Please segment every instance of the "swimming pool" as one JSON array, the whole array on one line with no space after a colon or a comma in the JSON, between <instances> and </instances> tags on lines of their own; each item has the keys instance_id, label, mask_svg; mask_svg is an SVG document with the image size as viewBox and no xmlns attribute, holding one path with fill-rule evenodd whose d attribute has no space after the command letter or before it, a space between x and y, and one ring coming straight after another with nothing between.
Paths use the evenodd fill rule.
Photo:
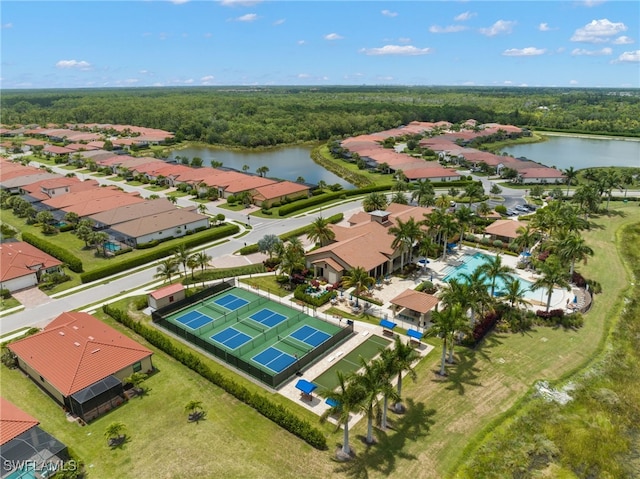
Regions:
<instances>
[{"instance_id":1,"label":"swimming pool","mask_svg":"<svg viewBox=\"0 0 640 479\"><path fill-rule=\"evenodd\" d=\"M122 247L118 244L110 241L107 241L104 246L106 250L113 252L119 251L121 248Z\"/></svg>"},{"instance_id":2,"label":"swimming pool","mask_svg":"<svg viewBox=\"0 0 640 479\"><path fill-rule=\"evenodd\" d=\"M445 275L443 280L447 282L453 279L463 279L463 275L469 275L479 267L488 261L489 256L482 253L476 253L472 255L468 254L463 255L461 259L462 264L452 266L448 266L441 272ZM521 284L521 288L525 290L524 297L528 299L546 303L547 297L547 291L543 289L532 289L533 283L524 279L517 275L511 274L512 277L519 280ZM499 296L506 288L505 282L500 278L496 278L495 293ZM561 291L554 290L552 297L552 305L557 299L558 292L561 297L563 296Z\"/></svg>"}]
</instances>

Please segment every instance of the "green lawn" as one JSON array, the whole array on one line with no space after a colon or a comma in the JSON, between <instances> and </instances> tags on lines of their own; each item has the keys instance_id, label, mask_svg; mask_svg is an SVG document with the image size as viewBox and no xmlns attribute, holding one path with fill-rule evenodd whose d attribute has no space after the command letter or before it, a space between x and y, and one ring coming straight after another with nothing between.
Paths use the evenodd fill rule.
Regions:
<instances>
[{"instance_id":1,"label":"green lawn","mask_svg":"<svg viewBox=\"0 0 640 479\"><path fill-rule=\"evenodd\" d=\"M0 311L7 310L21 305L21 304L18 300L13 297L9 297L11 298L5 299L0 301Z\"/></svg>"},{"instance_id":2,"label":"green lawn","mask_svg":"<svg viewBox=\"0 0 640 479\"><path fill-rule=\"evenodd\" d=\"M244 278L240 281L257 288L263 291L267 291L271 294L281 297L291 294L291 291L288 291L281 287L281 286L276 280L275 275L267 275L265 276L258 276L251 278Z\"/></svg>"}]
</instances>

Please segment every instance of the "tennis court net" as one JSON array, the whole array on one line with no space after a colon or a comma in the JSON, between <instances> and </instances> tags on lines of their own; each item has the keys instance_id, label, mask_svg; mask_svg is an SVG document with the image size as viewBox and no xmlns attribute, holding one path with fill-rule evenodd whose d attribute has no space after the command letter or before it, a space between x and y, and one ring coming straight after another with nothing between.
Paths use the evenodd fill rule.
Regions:
<instances>
[{"instance_id":1,"label":"tennis court net","mask_svg":"<svg viewBox=\"0 0 640 479\"><path fill-rule=\"evenodd\" d=\"M281 339L281 342L290 346L300 351L305 354L310 351L312 347L306 344L288 336Z\"/></svg>"},{"instance_id":2,"label":"tennis court net","mask_svg":"<svg viewBox=\"0 0 640 479\"><path fill-rule=\"evenodd\" d=\"M219 316L226 317L226 312L220 309L211 304L202 302L202 305L209 310L218 314Z\"/></svg>"},{"instance_id":3,"label":"tennis court net","mask_svg":"<svg viewBox=\"0 0 640 479\"><path fill-rule=\"evenodd\" d=\"M268 328L250 319L244 319L246 320L242 320L239 322L261 333L264 333Z\"/></svg>"}]
</instances>

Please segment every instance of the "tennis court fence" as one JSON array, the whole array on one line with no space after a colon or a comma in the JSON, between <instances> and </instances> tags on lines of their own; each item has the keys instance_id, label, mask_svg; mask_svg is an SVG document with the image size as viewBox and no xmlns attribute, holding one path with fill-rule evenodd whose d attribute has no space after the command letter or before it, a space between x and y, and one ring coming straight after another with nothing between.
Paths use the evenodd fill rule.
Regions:
<instances>
[{"instance_id":1,"label":"tennis court fence","mask_svg":"<svg viewBox=\"0 0 640 479\"><path fill-rule=\"evenodd\" d=\"M227 290L234 288L235 286L223 280L222 282L207 288L191 296L190 296L152 312L152 318L153 322L157 322L161 319L192 306L197 302L218 294Z\"/></svg>"}]
</instances>

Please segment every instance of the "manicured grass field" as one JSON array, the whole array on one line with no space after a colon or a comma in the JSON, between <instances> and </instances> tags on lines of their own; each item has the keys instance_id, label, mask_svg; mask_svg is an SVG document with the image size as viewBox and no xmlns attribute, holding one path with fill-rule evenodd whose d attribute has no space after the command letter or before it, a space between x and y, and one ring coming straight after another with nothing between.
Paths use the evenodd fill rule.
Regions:
<instances>
[{"instance_id":1,"label":"manicured grass field","mask_svg":"<svg viewBox=\"0 0 640 479\"><path fill-rule=\"evenodd\" d=\"M292 292L286 290L276 281L275 276L273 274L265 276L258 276L251 278L245 278L241 279L242 282L250 285L264 291L268 291L271 295L272 294L282 297L289 295Z\"/></svg>"}]
</instances>

